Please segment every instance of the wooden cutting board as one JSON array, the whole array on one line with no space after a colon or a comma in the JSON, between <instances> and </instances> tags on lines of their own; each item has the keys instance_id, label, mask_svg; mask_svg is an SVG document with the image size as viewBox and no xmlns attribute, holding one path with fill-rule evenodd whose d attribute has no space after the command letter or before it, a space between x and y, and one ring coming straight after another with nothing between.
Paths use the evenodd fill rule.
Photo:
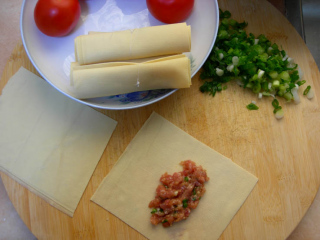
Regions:
<instances>
[{"instance_id":1,"label":"wooden cutting board","mask_svg":"<svg viewBox=\"0 0 320 240\"><path fill-rule=\"evenodd\" d=\"M315 62L303 41L287 20L268 2L260 0L219 0L219 8L230 10L234 18L239 21L246 20L249 24L247 31L255 34L264 33L270 39L286 50L289 56L293 57L305 73L304 77L314 90L316 95L311 101L301 96L301 103L297 105L281 101L286 116L280 121L274 118L270 97L259 100L251 92L238 87L233 83L228 84L228 89L213 97L200 93L199 88L201 81L198 73L193 79L191 88L178 91L164 100L146 107L132 110L120 111L98 110L118 121L118 125L85 191L73 218L63 214L4 174L0 174L12 202L22 219L38 239L145 239L142 235L102 208L90 201L91 196L138 131L153 111L155 111L194 137L227 157L259 178L259 182L242 207L222 234L220 239L285 239L300 221L311 204L319 187L320 179L320 110L319 106L320 86L320 74ZM35 73L36 71L30 62L20 41L14 50L0 81L0 89L2 89L10 77L22 66ZM248 111L245 106L254 99L261 108L257 111Z\"/></svg>"}]
</instances>

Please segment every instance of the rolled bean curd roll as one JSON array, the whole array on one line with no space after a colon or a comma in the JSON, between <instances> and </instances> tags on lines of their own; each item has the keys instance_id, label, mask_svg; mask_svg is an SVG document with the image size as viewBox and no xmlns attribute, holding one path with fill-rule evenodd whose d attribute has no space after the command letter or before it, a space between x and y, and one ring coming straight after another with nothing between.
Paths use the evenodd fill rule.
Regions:
<instances>
[{"instance_id":1,"label":"rolled bean curd roll","mask_svg":"<svg viewBox=\"0 0 320 240\"><path fill-rule=\"evenodd\" d=\"M131 59L147 58L149 57L170 55L183 53L191 51L191 27L184 23L179 23L177 24L171 24L133 29L123 31L99 33L95 32L89 34L76 37L75 42L75 53L76 61L81 65L106 62L115 61L119 61Z\"/></svg>"}]
</instances>

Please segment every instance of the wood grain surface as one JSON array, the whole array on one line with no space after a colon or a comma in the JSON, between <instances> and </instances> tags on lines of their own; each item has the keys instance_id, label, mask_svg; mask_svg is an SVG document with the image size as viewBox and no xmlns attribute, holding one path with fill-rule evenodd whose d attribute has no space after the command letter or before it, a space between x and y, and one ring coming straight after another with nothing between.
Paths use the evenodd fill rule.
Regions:
<instances>
[{"instance_id":1,"label":"wood grain surface","mask_svg":"<svg viewBox=\"0 0 320 240\"><path fill-rule=\"evenodd\" d=\"M142 235L102 208L90 201L92 195L138 131L153 111L155 111L194 137L227 157L259 178L259 182L244 204L219 239L285 239L297 225L311 204L319 187L320 179L320 110L319 106L320 86L320 76L318 68L304 42L283 15L269 3L263 0L219 0L219 8L230 10L234 18L240 21L245 20L249 23L247 31L256 34L264 33L267 37L287 51L288 55L294 58L304 71L304 77L315 91L315 96L311 101L301 96L301 103L297 105L280 101L286 116L281 120L275 119L270 98L257 99L251 92L238 87L235 83L230 83L227 90L217 94L214 98L203 94L198 90L201 83L198 73L192 80L193 86L189 89L180 90L160 102L138 109L120 111L98 110L119 122L118 125L85 191L73 218L68 217L2 173L0 173L9 196L20 216L35 236L40 239L145 239ZM28 58L20 41L14 50L5 68L0 83L0 90L4 87L9 78L22 66L37 74ZM254 99L261 108L257 111L248 111L245 106Z\"/></svg>"}]
</instances>

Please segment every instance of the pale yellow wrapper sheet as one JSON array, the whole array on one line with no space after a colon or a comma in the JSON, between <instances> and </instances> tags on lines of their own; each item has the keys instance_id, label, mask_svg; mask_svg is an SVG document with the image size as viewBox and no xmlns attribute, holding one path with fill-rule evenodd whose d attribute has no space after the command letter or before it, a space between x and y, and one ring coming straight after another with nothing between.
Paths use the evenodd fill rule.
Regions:
<instances>
[{"instance_id":1,"label":"pale yellow wrapper sheet","mask_svg":"<svg viewBox=\"0 0 320 240\"><path fill-rule=\"evenodd\" d=\"M42 79L22 67L18 72L9 80L0 97L0 170L8 175L55 207L72 217L98 162L117 124L115 121L89 107L79 103L65 96L52 87Z\"/></svg>"},{"instance_id":2,"label":"pale yellow wrapper sheet","mask_svg":"<svg viewBox=\"0 0 320 240\"><path fill-rule=\"evenodd\" d=\"M145 58L153 56L179 54L191 51L191 27L182 22L177 24L169 24L158 26L147 27L122 31L83 35L79 36L75 38L75 54L76 60L80 65L105 62L116 61L140 58Z\"/></svg>"},{"instance_id":3,"label":"pale yellow wrapper sheet","mask_svg":"<svg viewBox=\"0 0 320 240\"><path fill-rule=\"evenodd\" d=\"M208 240L218 239L222 233L246 199L256 184L258 179L225 157L197 140L157 114L153 113L126 149L111 171L103 181L91 199L151 240L175 239L195 239ZM182 170L179 162L189 159L206 169L210 179L205 185L206 191L197 208L191 211L189 218L174 224L169 228L164 228L160 225L154 226L150 223L151 210L148 206L149 202L154 199L156 187L160 184L159 180L162 174L166 172L170 174Z\"/></svg>"},{"instance_id":4,"label":"pale yellow wrapper sheet","mask_svg":"<svg viewBox=\"0 0 320 240\"><path fill-rule=\"evenodd\" d=\"M164 89L187 88L191 86L190 59L183 54L166 57L164 57L153 60L140 63L128 62L112 62L87 65L80 65L77 63L72 63L70 76L71 88L74 97L81 99L101 97L140 91L159 89Z\"/></svg>"}]
</instances>

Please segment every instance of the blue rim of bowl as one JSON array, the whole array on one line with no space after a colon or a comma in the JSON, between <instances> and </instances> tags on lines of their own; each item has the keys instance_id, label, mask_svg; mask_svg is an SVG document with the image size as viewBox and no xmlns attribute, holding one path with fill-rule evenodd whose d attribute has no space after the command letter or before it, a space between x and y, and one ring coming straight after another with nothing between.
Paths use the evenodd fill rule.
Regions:
<instances>
[{"instance_id":1,"label":"blue rim of bowl","mask_svg":"<svg viewBox=\"0 0 320 240\"><path fill-rule=\"evenodd\" d=\"M25 41L23 29L22 24L23 26L24 8L25 4L27 0L23 0L20 17L20 29L22 40L23 45L29 59L38 72L46 82L47 82L54 88L64 95L78 102L94 108L110 110L125 110L138 108L146 106L152 104L161 100L169 96L178 90L179 89L174 89L158 98L156 98L147 102L143 102L143 103L139 105L120 107L122 108L116 107L105 107L95 104L84 101L73 97L64 92L60 89L58 88L50 81L45 76L35 63L31 55L28 50L27 45ZM211 45L207 54L198 67L193 73L191 76L191 79L198 72L203 65L210 54L215 42L217 37L218 27L215 30L214 37L213 37ZM219 23L219 9L217 1L214 1L217 14L216 17L216 22Z\"/></svg>"}]
</instances>

